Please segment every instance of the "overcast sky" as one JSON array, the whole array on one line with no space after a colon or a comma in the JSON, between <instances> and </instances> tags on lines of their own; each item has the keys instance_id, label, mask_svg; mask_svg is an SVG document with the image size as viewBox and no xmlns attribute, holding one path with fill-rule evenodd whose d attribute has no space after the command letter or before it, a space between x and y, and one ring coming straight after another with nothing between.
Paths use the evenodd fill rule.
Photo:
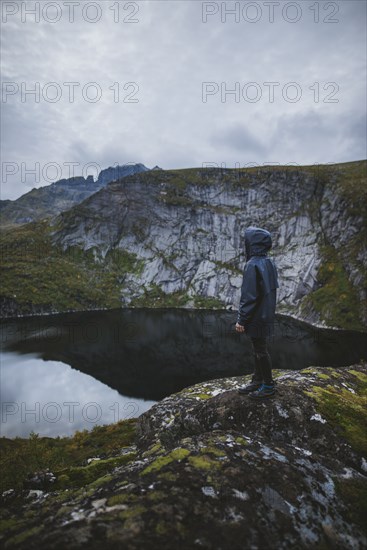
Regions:
<instances>
[{"instance_id":1,"label":"overcast sky","mask_svg":"<svg viewBox=\"0 0 367 550\"><path fill-rule=\"evenodd\" d=\"M97 175L100 168L139 161L150 168L157 164L166 169L200 166L209 162L232 167L254 163L309 164L358 160L366 157L366 4L365 0L329 2L301 0L297 2L207 2L183 0L108 1L80 2L2 2L2 199L15 199L31 189L70 175ZM36 10L39 5L39 22L29 10ZM25 93L37 85L37 96ZM227 13L225 8L238 10L236 14ZM75 163L74 174L69 173L71 163ZM69 101L73 88L75 101Z\"/></svg>"}]
</instances>

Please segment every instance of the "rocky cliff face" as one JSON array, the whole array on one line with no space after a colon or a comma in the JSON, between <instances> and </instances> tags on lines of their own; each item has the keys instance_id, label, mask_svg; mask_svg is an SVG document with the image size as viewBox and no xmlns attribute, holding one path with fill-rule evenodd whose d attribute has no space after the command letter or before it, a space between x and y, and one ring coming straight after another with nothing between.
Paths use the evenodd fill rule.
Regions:
<instances>
[{"instance_id":1,"label":"rocky cliff face","mask_svg":"<svg viewBox=\"0 0 367 550\"><path fill-rule=\"evenodd\" d=\"M263 226L272 233L274 245L270 254L275 258L279 272L278 312L295 316L313 324L359 330L366 329L367 201L365 181L366 161L328 166L251 168L239 170L199 169L177 170L150 170L113 181L80 203L56 216L7 231L2 238L2 253L5 270L0 304L4 316L33 313L132 306L167 307L210 307L238 309L243 269L245 264L244 233L247 225ZM109 168L100 182L114 177ZM24 264L29 276L24 277Z\"/></svg>"},{"instance_id":2,"label":"rocky cliff face","mask_svg":"<svg viewBox=\"0 0 367 550\"><path fill-rule=\"evenodd\" d=\"M237 308L244 264L244 231L249 224L267 228L273 235L274 246L271 252L277 263L280 279L277 311L291 314L310 322L358 329L367 323L366 309L362 307L366 297L365 278L367 262L366 229L366 207L362 204L363 180L367 165L364 161L340 165L294 168L269 168L240 170L186 170L149 172L112 183L82 203L53 220L52 241L66 250L71 247L92 251L97 262L101 262L113 250L127 251L141 261L142 268L137 272L125 272L120 288L121 306L138 305L148 301L158 302L165 295L176 294L178 304L182 300L186 307L195 306L197 297L212 298L222 307Z\"/></svg>"},{"instance_id":3,"label":"rocky cliff face","mask_svg":"<svg viewBox=\"0 0 367 550\"><path fill-rule=\"evenodd\" d=\"M84 200L99 190L110 182L137 173L149 170L142 164L132 164L120 166L111 167L101 171L96 182L92 176L85 177L74 177L57 181L47 186L33 189L19 198L13 201L8 200L0 201L1 226L10 226L16 224L24 224L50 216L53 216L68 209Z\"/></svg>"},{"instance_id":4,"label":"rocky cliff face","mask_svg":"<svg viewBox=\"0 0 367 550\"><path fill-rule=\"evenodd\" d=\"M351 548L361 550L366 547L365 501L367 464L366 459L366 364L362 363L339 369L313 367L297 372L274 372L277 382L276 398L263 402L254 402L236 391L247 377L236 377L213 380L189 387L162 400L136 420L133 438L123 437L122 425L131 427L132 421L122 421L120 429L120 448L110 451L115 426L98 427L99 439L105 431L104 445L100 448L97 433L78 434L69 442L70 455L74 456L85 447L95 448L95 454L80 464L68 467L68 458L60 456L63 440L57 442L58 455L49 448L38 457L52 469L34 472L22 483L15 461L24 464L26 451L15 453L20 441L8 445L3 462L3 474L8 483L2 497L0 539L6 548L44 549L117 547L129 550L186 548L204 548L209 550L281 548L285 550L314 548L339 549ZM8 471L13 467L18 488L13 489ZM33 445L33 455L41 453L33 438L29 448Z\"/></svg>"}]
</instances>

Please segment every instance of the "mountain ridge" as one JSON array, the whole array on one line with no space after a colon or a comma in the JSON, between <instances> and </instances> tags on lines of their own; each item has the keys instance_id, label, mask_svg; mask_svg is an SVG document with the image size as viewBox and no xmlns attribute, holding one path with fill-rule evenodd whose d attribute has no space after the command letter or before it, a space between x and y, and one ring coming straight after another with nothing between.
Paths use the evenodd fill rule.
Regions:
<instances>
[{"instance_id":1,"label":"mountain ridge","mask_svg":"<svg viewBox=\"0 0 367 550\"><path fill-rule=\"evenodd\" d=\"M163 170L143 172L112 182L77 205L33 227L28 223L18 235L9 233L3 244L12 239L28 242L38 234L55 266L52 273L53 281L44 280L37 290L33 282L41 280L39 260L29 257L28 265L32 264L32 273L19 303L19 289L24 281L16 271L21 271L14 252L4 254L8 264L7 279L2 301L4 315L118 307L199 307L236 309L238 303L244 263L244 230L249 225L263 225L272 232L274 244L271 254L276 258L281 280L277 309L279 313L288 314L313 324L365 331L367 316L364 306L367 258L366 243L366 207L363 201L366 160L332 166L270 167L242 169L202 169Z\"/></svg>"},{"instance_id":2,"label":"mountain ridge","mask_svg":"<svg viewBox=\"0 0 367 550\"><path fill-rule=\"evenodd\" d=\"M81 202L111 182L133 174L150 170L140 162L135 164L118 165L101 170L96 181L91 174L85 178L82 176L74 176L70 178L63 178L48 185L33 189L14 200L0 200L0 222L3 227L14 225L27 223L60 213Z\"/></svg>"}]
</instances>

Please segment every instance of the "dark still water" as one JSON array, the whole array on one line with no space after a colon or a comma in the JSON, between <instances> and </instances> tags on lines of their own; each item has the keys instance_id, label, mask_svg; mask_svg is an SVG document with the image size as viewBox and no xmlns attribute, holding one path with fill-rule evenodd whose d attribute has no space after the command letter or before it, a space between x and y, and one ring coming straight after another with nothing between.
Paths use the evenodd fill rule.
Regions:
<instances>
[{"instance_id":1,"label":"dark still water","mask_svg":"<svg viewBox=\"0 0 367 550\"><path fill-rule=\"evenodd\" d=\"M252 343L246 335L235 333L236 313L223 311L164 309L120 309L118 310L75 313L35 317L2 322L1 385L2 418L0 435L26 437L33 430L41 435L54 436L72 435L75 431L140 415L157 401L174 392L200 381L251 373L253 368ZM348 331L336 331L314 328L294 320L278 316L275 334L269 345L274 369L301 369L309 365L342 366L367 358L365 334Z\"/></svg>"}]
</instances>

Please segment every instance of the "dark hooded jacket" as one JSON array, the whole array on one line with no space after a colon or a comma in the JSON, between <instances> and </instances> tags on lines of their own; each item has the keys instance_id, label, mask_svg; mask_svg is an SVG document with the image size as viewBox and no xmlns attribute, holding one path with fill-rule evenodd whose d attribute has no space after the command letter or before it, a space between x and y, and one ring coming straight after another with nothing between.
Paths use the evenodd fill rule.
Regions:
<instances>
[{"instance_id":1,"label":"dark hooded jacket","mask_svg":"<svg viewBox=\"0 0 367 550\"><path fill-rule=\"evenodd\" d=\"M273 259L266 256L272 245L271 234L265 229L254 227L248 227L245 232L245 245L247 262L244 268L242 287L237 322L245 327L245 330L248 335L254 337L265 337L272 336L274 332L274 327L276 300L276 289L279 287L277 269Z\"/></svg>"}]
</instances>

